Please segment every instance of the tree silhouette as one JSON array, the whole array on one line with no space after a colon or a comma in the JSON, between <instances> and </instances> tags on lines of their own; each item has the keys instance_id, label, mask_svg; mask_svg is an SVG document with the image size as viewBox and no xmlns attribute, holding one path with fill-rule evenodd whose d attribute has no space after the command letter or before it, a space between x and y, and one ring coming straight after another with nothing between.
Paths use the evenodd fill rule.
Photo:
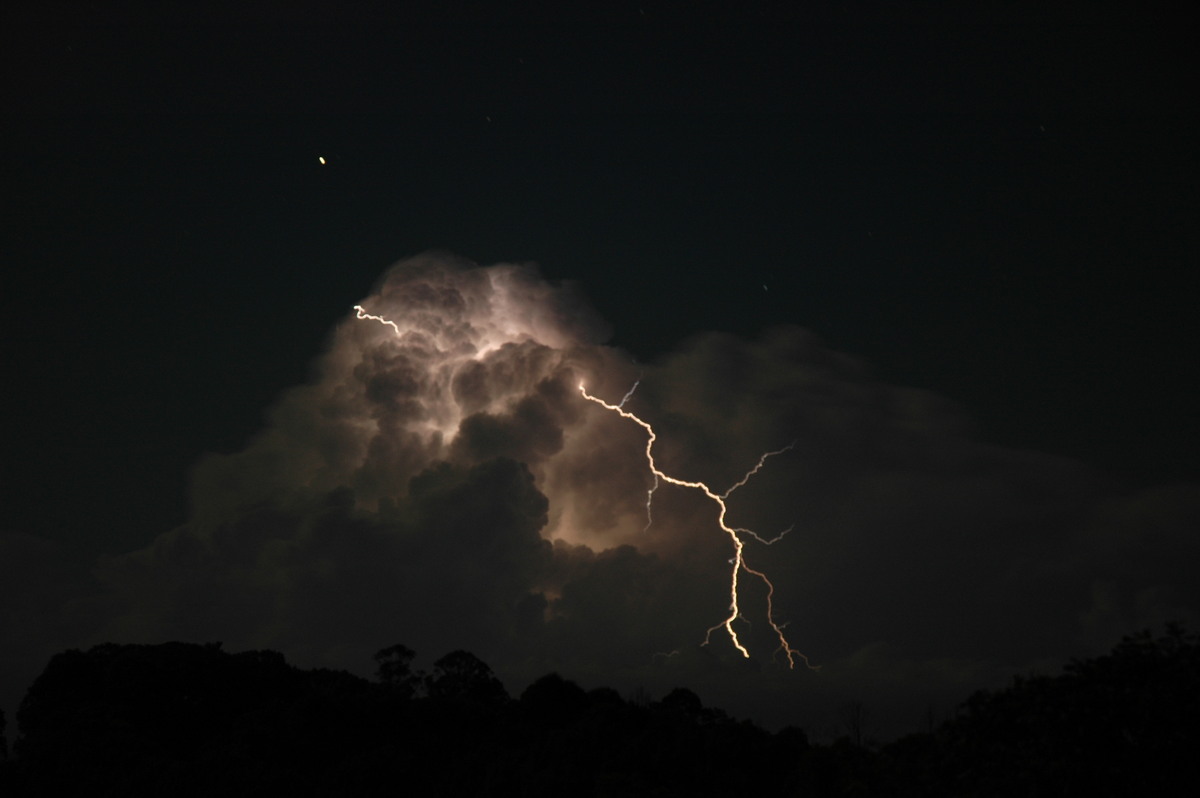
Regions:
<instances>
[{"instance_id":1,"label":"tree silhouette","mask_svg":"<svg viewBox=\"0 0 1200 798\"><path fill-rule=\"evenodd\" d=\"M1163 794L1194 777L1194 750L1200 750L1200 638L1171 626L1161 638L1147 632L1126 638L1107 656L1072 663L1058 676L1017 678L1008 689L975 693L951 721L880 748L858 744L866 718L860 704L845 707L849 734L828 745L811 744L802 730L790 727L774 735L704 705L692 690L677 687L659 701L626 702L611 687L588 691L553 672L536 680L513 703L488 665L468 651L454 651L438 660L428 678L428 697L413 699L412 651L398 644L377 653L379 684L341 671L296 669L275 651L224 653L218 647L173 643L150 646L108 644L56 655L29 689L19 709L14 756L0 760L0 795L219 795L267 792L293 795L370 794L402 777L410 792L435 795L519 794L526 795L962 795L966 796Z\"/></svg>"},{"instance_id":2,"label":"tree silhouette","mask_svg":"<svg viewBox=\"0 0 1200 798\"><path fill-rule=\"evenodd\" d=\"M959 716L943 725L924 746L926 760L938 761L938 767L926 771L924 778L939 783L956 783L975 795L1055 794L1153 794L1167 791L1200 746L1200 638L1172 624L1164 637L1156 638L1148 631L1125 637L1109 655L1068 664L1060 676L1019 677L1005 690L977 692L966 701ZM911 738L891 747L912 760L919 745Z\"/></svg>"},{"instance_id":3,"label":"tree silhouette","mask_svg":"<svg viewBox=\"0 0 1200 798\"><path fill-rule=\"evenodd\" d=\"M703 703L695 692L686 688L676 687L663 697L659 703L662 707L675 712L693 721L698 721L702 718L704 711Z\"/></svg>"},{"instance_id":4,"label":"tree silhouette","mask_svg":"<svg viewBox=\"0 0 1200 798\"><path fill-rule=\"evenodd\" d=\"M424 673L411 671L411 663L417 653L400 643L376 652L374 656L377 666L376 674L379 681L400 697L407 699L415 697L424 683L425 677Z\"/></svg>"},{"instance_id":5,"label":"tree silhouette","mask_svg":"<svg viewBox=\"0 0 1200 798\"><path fill-rule=\"evenodd\" d=\"M520 697L521 705L534 720L546 726L559 727L574 721L587 710L589 699L587 693L577 684L564 678L556 673L550 673L536 680L523 691Z\"/></svg>"},{"instance_id":6,"label":"tree silhouette","mask_svg":"<svg viewBox=\"0 0 1200 798\"><path fill-rule=\"evenodd\" d=\"M473 654L463 650L457 650L447 654L435 662L433 670L427 681L429 696L436 699L457 700L480 705L502 704L508 700L508 695L503 685L489 666Z\"/></svg>"},{"instance_id":7,"label":"tree silhouette","mask_svg":"<svg viewBox=\"0 0 1200 798\"><path fill-rule=\"evenodd\" d=\"M863 702L859 700L852 700L842 705L841 713L844 729L851 740L857 747L863 745L865 731L869 714Z\"/></svg>"}]
</instances>

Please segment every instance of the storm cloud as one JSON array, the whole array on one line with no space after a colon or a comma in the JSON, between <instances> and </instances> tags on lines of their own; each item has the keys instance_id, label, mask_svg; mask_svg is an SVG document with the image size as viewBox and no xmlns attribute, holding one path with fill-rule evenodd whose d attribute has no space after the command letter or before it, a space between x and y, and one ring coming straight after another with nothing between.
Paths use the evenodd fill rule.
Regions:
<instances>
[{"instance_id":1,"label":"storm cloud","mask_svg":"<svg viewBox=\"0 0 1200 798\"><path fill-rule=\"evenodd\" d=\"M966 410L928 391L883 383L858 358L829 350L813 333L794 326L768 330L755 340L705 332L653 365L602 344L607 328L573 287L546 283L530 265L478 266L444 254L426 254L396 265L334 331L310 383L287 392L271 410L266 428L239 453L206 456L191 474L190 519L138 551L103 559L84 573L34 541L5 537L5 647L44 651L102 641L221 640L228 649L275 648L299 663L367 671L373 651L400 641L431 658L460 647L479 654L515 687L552 669L586 683L665 690L683 684L736 713L820 728L850 698L876 707L880 735L914 729L931 704L945 710L973 689L1109 647L1120 634L1175 618L1194 624L1200 596L1183 563L1196 561L1200 490L1189 484L1124 494L1080 462L979 440ZM731 543L716 523L714 504L695 492L663 483L647 509L646 434L639 426L582 398L578 386L614 404L638 383L624 407L656 426L655 456L664 472L723 491L738 482L765 452L793 444L729 497L730 523L780 540L746 543L747 563L771 576L775 617L820 671L788 670L765 618L766 588L747 579L737 628L752 656L744 659L721 633L704 647L705 631L728 614ZM50 630L30 644L30 629Z\"/></svg>"}]
</instances>

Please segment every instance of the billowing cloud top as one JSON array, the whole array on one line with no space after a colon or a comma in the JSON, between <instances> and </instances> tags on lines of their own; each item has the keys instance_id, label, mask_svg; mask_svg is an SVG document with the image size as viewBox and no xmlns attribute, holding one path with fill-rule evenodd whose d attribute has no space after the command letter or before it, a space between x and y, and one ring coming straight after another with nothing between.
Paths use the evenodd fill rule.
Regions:
<instances>
[{"instance_id":1,"label":"billowing cloud top","mask_svg":"<svg viewBox=\"0 0 1200 798\"><path fill-rule=\"evenodd\" d=\"M143 549L96 563L87 587L39 545L12 537L4 544L19 623L39 625L41 651L13 627L0 630L2 653L46 658L56 648L103 641L222 640L228 649L277 648L301 664L368 669L372 651L400 641L432 658L458 647L472 650L518 684L553 669L585 682L664 689L688 684L710 701L772 721L814 725L851 697L877 708L881 734L913 728L931 703L944 710L971 689L1069 654L1105 649L1123 632L1171 618L1194 621L1200 595L1180 563L1194 561L1200 494L1192 485L1117 497L1078 462L979 442L962 410L932 393L882 384L856 359L829 350L802 328L776 328L755 342L715 333L700 335L658 365L640 366L602 343L605 327L570 286L550 285L528 266L479 266L430 253L394 266L337 328L311 382L282 396L263 431L240 453L206 457L192 475L190 520ZM794 645L825 666L819 674L786 668L767 622L765 584L746 579L737 627L753 658L745 660L721 634L703 648L704 631L728 614L731 541L718 527L715 504L693 490L660 484L649 516L646 434L638 425L582 397L579 386L615 405L636 384L625 406L656 426L655 458L664 472L725 491L745 475L762 453L795 442L728 498L730 526L786 536L769 546L747 537L745 561L774 580L773 610Z\"/></svg>"}]
</instances>

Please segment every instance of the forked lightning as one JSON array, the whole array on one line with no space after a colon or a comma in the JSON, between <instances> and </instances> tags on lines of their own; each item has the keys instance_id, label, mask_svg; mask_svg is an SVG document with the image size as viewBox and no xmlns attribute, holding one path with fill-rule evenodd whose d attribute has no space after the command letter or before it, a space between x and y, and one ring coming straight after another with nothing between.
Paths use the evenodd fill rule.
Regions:
<instances>
[{"instance_id":1,"label":"forked lightning","mask_svg":"<svg viewBox=\"0 0 1200 798\"><path fill-rule=\"evenodd\" d=\"M798 657L808 667L815 670L805 655L792 647L783 631L783 626L774 619L773 609L774 585L764 573L751 567L746 563L744 554L745 542L742 535L748 535L765 544L774 543L787 534L790 529L771 539L765 539L748 529L731 527L726 522L727 507L726 500L735 490L741 487L762 468L767 458L789 451L794 444L761 455L756 465L723 494L717 494L704 482L682 480L668 475L659 469L654 459L653 448L657 436L651 424L623 408L634 391L629 392L617 406L589 394L581 381L579 389L583 397L641 426L648 434L645 453L649 468L655 480L648 494L648 508L660 480L673 485L699 490L718 506L718 526L729 536L734 548L734 556L731 560L730 591L731 596L730 613L725 620L709 628L705 636L704 645L709 644L712 633L724 627L733 644L744 657L749 658L749 651L741 642L732 623L742 615L739 604L739 575L743 571L762 580L767 588L767 620L779 640L778 652L783 652L790 668L794 668Z\"/></svg>"}]
</instances>

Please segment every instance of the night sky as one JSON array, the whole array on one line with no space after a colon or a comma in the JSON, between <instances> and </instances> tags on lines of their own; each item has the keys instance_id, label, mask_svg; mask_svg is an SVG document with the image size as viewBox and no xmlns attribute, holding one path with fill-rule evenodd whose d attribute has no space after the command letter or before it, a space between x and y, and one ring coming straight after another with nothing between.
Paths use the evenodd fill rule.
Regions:
<instances>
[{"instance_id":1,"label":"night sky","mask_svg":"<svg viewBox=\"0 0 1200 798\"><path fill-rule=\"evenodd\" d=\"M0 525L0 706L9 712L52 652L107 640L223 639L227 649L276 648L299 663L369 671L371 652L400 641L431 659L457 647L476 651L516 690L550 669L586 684L664 691L681 683L738 715L827 731L848 699L873 707L880 736L916 729L929 706L944 714L973 689L1110 648L1123 634L1176 618L1196 627L1200 512L1194 404L1197 174L1192 31L1182 18L1135 3L1067 4L1028 12L1000 2L950 10L933 3L715 7L652 2L608 3L593 13L534 3L367 4L352 12L315 3L211 4L190 13L42 2L3 11L3 509ZM794 530L778 545L749 551L774 581L789 640L823 670L789 670L761 646L745 661L724 640L697 647L729 601L721 563L731 555L705 504L663 489L645 526L645 435L572 392L580 378L615 403L641 378L629 408L657 426L671 473L728 488L766 451L797 442L729 501L735 522ZM415 436L413 408L395 397L422 381L381 325L354 320L355 303L375 312L457 307L448 295L486 303L497 274L515 275L517 317L544 322L541 349L504 349L458 397L463 425L436 445ZM754 609L744 613L751 640L764 626Z\"/></svg>"}]
</instances>

